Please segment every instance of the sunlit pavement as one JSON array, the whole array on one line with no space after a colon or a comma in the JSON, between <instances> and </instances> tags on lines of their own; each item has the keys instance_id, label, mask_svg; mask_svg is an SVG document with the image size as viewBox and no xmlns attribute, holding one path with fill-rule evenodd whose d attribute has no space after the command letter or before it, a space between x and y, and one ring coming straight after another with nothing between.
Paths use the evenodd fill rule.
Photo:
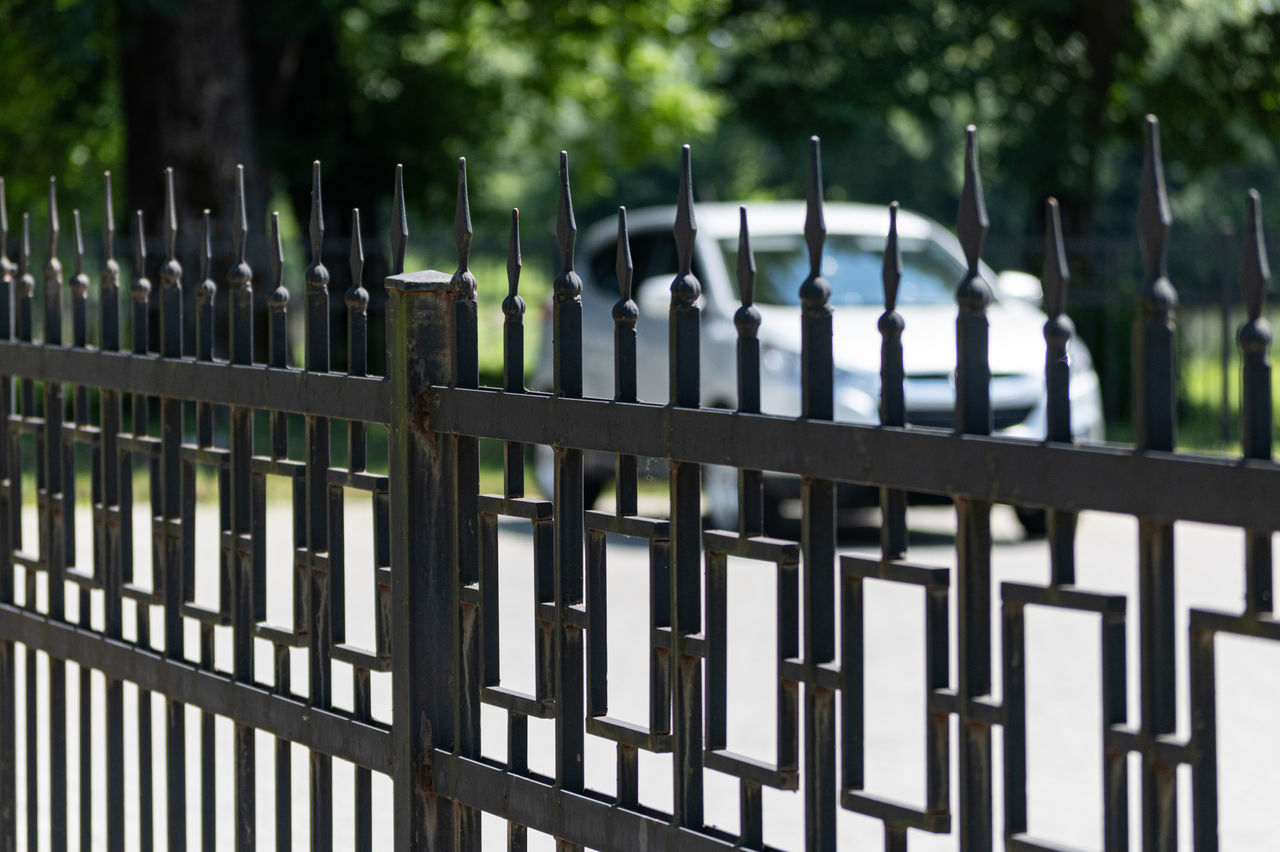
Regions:
<instances>
[{"instance_id":1,"label":"sunlit pavement","mask_svg":"<svg viewBox=\"0 0 1280 852\"><path fill-rule=\"evenodd\" d=\"M1101 847L1102 755L1098 616L1027 608L1028 780L1030 829L1037 838L1086 849ZM1280 829L1274 791L1280 788L1280 738L1269 736L1280 701L1280 649L1256 640L1220 638L1217 645L1219 781L1222 849L1273 848ZM919 804L923 801L924 729L922 594L919 589L868 580L866 599L867 788L872 793ZM734 560L729 567L729 748L768 760L775 749L773 567ZM639 543L611 539L608 548L609 712L628 721L647 723L647 550ZM1187 677L1187 611L1190 606L1238 611L1243 593L1243 532L1184 523L1176 531L1178 630L1178 737L1189 732ZM1129 722L1137 720L1137 524L1133 519L1088 513L1079 526L1077 576L1081 588L1128 595ZM502 684L533 691L531 538L524 522L511 522L500 529ZM993 630L995 689L999 696L999 583L1006 580L1040 584L1047 580L1048 558L1044 541L1025 541L1011 511L997 506L993 516ZM346 509L347 641L372 647L371 514L366 500L352 497ZM195 804L206 794L216 797L219 847L230 847L232 810L231 723L217 720L217 789L199 791L199 711L187 708L188 797ZM288 505L273 501L268 516L269 621L291 623L291 520ZM955 567L952 510L944 507L912 508L911 563ZM804 845L801 794L765 791L765 842L794 850ZM258 847L275 848L274 738L257 736ZM218 600L216 510L202 507L198 523L197 601L213 604ZM128 849L138 848L136 690L126 685L126 833ZM104 751L102 679L93 676L94 847L105 845ZM733 832L738 826L737 780L706 771L706 821ZM671 758L641 753L641 802L667 810L671 802ZM74 814L79 795L78 670L68 665L68 801ZM308 846L307 760L304 749L295 746L292 767L294 849ZM164 739L162 699L153 695L153 746L157 848L164 848ZM607 793L616 787L616 758L613 743L587 736L587 785ZM335 843L340 849L352 845L352 767L335 763ZM881 824L842 810L839 817L841 848L880 848ZM390 849L392 822L389 779L374 776L374 849ZM555 774L551 721L530 720L530 765L535 772ZM484 708L484 754L505 756L506 712ZM19 814L25 811L24 656L19 655ZM1190 848L1190 773L1184 768L1179 777L1180 847ZM48 806L46 705L41 691L39 792L42 809ZM1137 758L1130 756L1130 822L1134 847L1138 847L1140 774ZM374 717L387 720L391 714L388 676L374 676ZM876 553L875 532L854 530L841 545L848 552ZM505 848L505 823L485 816L484 848ZM335 702L350 708L350 669L335 663ZM954 849L955 839L911 832L914 850ZM1002 821L999 732L994 737L996 832ZM225 670L230 664L230 631L219 627L216 663ZM88 513L80 513L77 553L89 565ZM188 841L196 847L204 830L197 805L188 811ZM295 689L306 692L305 650L296 650L293 662ZM258 678L271 678L271 646L258 641ZM953 723L951 772L954 809L959 784ZM188 624L187 656L196 657L198 628ZM530 832L530 848L553 849L552 839ZM132 635L134 607L126 601L126 636ZM150 519L139 516L134 527L145 537ZM68 617L76 617L76 594L68 592ZM23 517L28 535L34 535L35 517ZM95 592L94 619L101 618L100 593ZM43 684L48 674L43 660L36 669ZM158 612L151 635L161 636ZM73 816L72 849L79 833Z\"/></svg>"}]
</instances>

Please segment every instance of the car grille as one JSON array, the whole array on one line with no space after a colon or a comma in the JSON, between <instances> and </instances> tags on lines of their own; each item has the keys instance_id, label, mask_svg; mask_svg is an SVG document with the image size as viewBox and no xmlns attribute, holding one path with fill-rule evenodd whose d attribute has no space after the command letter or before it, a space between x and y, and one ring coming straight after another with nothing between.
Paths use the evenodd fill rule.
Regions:
<instances>
[{"instance_id":1,"label":"car grille","mask_svg":"<svg viewBox=\"0 0 1280 852\"><path fill-rule=\"evenodd\" d=\"M953 428L955 418L954 411L950 409L939 410L907 410L905 421L911 425L940 428ZM999 431L1016 425L1026 420L1031 415L1032 405L1013 408L996 408L993 412L993 422L994 430Z\"/></svg>"}]
</instances>

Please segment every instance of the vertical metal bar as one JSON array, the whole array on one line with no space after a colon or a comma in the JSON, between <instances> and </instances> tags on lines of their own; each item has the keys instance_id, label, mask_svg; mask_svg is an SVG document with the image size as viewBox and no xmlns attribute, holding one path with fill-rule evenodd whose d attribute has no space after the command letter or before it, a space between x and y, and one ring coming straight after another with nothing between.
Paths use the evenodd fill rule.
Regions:
<instances>
[{"instance_id":1,"label":"vertical metal bar","mask_svg":"<svg viewBox=\"0 0 1280 852\"><path fill-rule=\"evenodd\" d=\"M292 848L292 758L290 741L276 736L274 758L276 770L275 786L276 826L276 849L280 852L289 852ZM274 645L274 691L280 695L291 695L291 674L290 647L282 643Z\"/></svg>"},{"instance_id":2,"label":"vertical metal bar","mask_svg":"<svg viewBox=\"0 0 1280 852\"><path fill-rule=\"evenodd\" d=\"M698 464L672 461L670 465L671 594L673 727L674 824L701 829L704 821L702 764L703 732L702 660L686 639L702 631L701 582L701 470ZM690 146L682 147L681 168L673 233L678 253L678 273L672 283L669 316L669 402L675 407L698 408L700 404L700 309L697 304L702 288L692 269L697 229L694 208Z\"/></svg>"},{"instance_id":3,"label":"vertical metal bar","mask_svg":"<svg viewBox=\"0 0 1280 852\"><path fill-rule=\"evenodd\" d=\"M1104 849L1108 852L1122 852L1128 848L1129 836L1128 750L1123 748L1105 748L1106 733L1114 726L1124 725L1128 719L1125 613L1108 613L1102 615L1102 685L1104 754L1103 761L1104 783ZM1196 638L1192 636L1193 671L1197 664L1194 659Z\"/></svg>"},{"instance_id":4,"label":"vertical metal bar","mask_svg":"<svg viewBox=\"0 0 1280 852\"><path fill-rule=\"evenodd\" d=\"M734 313L734 322L737 334L738 411L742 413L759 413L761 403L760 380L760 347L758 332L762 320L760 312L754 305L756 269L755 259L751 249L746 208L741 206L739 239L737 259L737 279L741 305ZM764 529L764 501L762 472L755 470L739 469L738 474L738 531L742 538L763 534Z\"/></svg>"},{"instance_id":5,"label":"vertical metal bar","mask_svg":"<svg viewBox=\"0 0 1280 852\"><path fill-rule=\"evenodd\" d=\"M1143 189L1137 219L1147 277L1140 295L1140 313L1134 331L1134 404L1136 450L1173 452L1175 444L1175 390L1174 311L1177 301L1176 291L1167 277L1167 241L1172 219L1165 189L1156 117L1147 116ZM1175 731L1175 634L1173 525L1142 518L1139 529L1139 556L1141 727L1143 737L1150 740ZM1176 766L1160 763L1152 751L1144 755L1142 787L1143 813L1143 848L1148 852L1177 848L1176 803Z\"/></svg>"},{"instance_id":6,"label":"vertical metal bar","mask_svg":"<svg viewBox=\"0 0 1280 852\"><path fill-rule=\"evenodd\" d=\"M881 384L880 419L882 425L898 427L905 425L905 373L901 338L905 325L903 318L896 310L896 300L902 273L902 262L897 230L898 201L890 204L890 223L882 264L882 278L885 310L878 321L878 329L882 337L881 356ZM881 523L880 535L882 556L886 559L896 559L905 555L907 547L906 493L900 490L881 487L880 491Z\"/></svg>"},{"instance_id":7,"label":"vertical metal bar","mask_svg":"<svg viewBox=\"0 0 1280 852\"><path fill-rule=\"evenodd\" d=\"M18 286L16 292L16 336L20 342L31 343L33 339L33 299L35 282L30 270L30 218L28 213L24 213L18 265ZM26 779L38 778L36 723L37 716L36 652L28 645L26 652L24 675L26 755ZM28 849L37 850L39 842L39 786L28 781L26 792L27 806L26 821ZM15 446L18 469L17 474L10 482L13 495L15 519L12 539L15 547L22 545L20 514L22 507L22 479L20 446ZM30 379L19 379L19 414L24 418L36 416L34 382ZM24 568L24 606L33 612L36 608L36 578L34 569L29 566ZM36 458L36 479L42 478L40 459Z\"/></svg>"},{"instance_id":8,"label":"vertical metal bar","mask_svg":"<svg viewBox=\"0 0 1280 852\"><path fill-rule=\"evenodd\" d=\"M309 701L319 709L329 709L332 702L332 666L330 654L333 644L344 641L344 584L340 554L330 553L331 533L328 523L328 473L330 462L330 419L307 414L305 418L306 486L306 544L310 564L309 687ZM328 270L321 261L324 231L320 162L314 161L309 230L311 261L305 272L306 288L306 368L308 372L328 373L330 365ZM313 848L325 851L333 846L332 757L313 749L310 753L311 791L311 839ZM316 558L323 553L329 557L324 563Z\"/></svg>"},{"instance_id":9,"label":"vertical metal bar","mask_svg":"<svg viewBox=\"0 0 1280 852\"><path fill-rule=\"evenodd\" d=\"M151 691L138 688L137 693L137 720L140 844L144 852L149 852L154 843L154 786L152 756ZM132 353L145 356L149 349L149 303L151 284L145 274L146 266L145 233L142 210L135 212L134 276L130 286L130 297L132 304ZM133 556L136 545L132 538L133 490L134 467L132 451L121 453L124 471L120 483L121 493L120 522L126 541L123 559L126 581L134 581ZM144 394L133 393L132 398L131 426L134 437L145 437L149 427L149 400ZM138 600L136 607L136 641L142 648L150 648L150 601ZM151 493L151 517L155 516L156 503L160 495L153 474ZM162 582L162 575L156 573L153 559L153 587Z\"/></svg>"},{"instance_id":10,"label":"vertical metal bar","mask_svg":"<svg viewBox=\"0 0 1280 852\"><path fill-rule=\"evenodd\" d=\"M503 390L508 393L523 393L525 389L524 378L524 330L523 321L526 305L518 290L522 262L518 208L513 208L512 213L507 262L508 293L501 304L504 316L503 333ZM504 442L504 494L508 497L524 497L524 461L525 445L519 442Z\"/></svg>"},{"instance_id":11,"label":"vertical metal bar","mask_svg":"<svg viewBox=\"0 0 1280 852\"><path fill-rule=\"evenodd\" d=\"M1005 837L1025 832L1027 828L1027 765L1026 742L1025 637L1025 607L1020 603L1011 603L1006 600L1003 605L1003 629L1001 639L1003 658L1003 701L1004 709L1003 748Z\"/></svg>"},{"instance_id":12,"label":"vertical metal bar","mask_svg":"<svg viewBox=\"0 0 1280 852\"><path fill-rule=\"evenodd\" d=\"M214 852L217 846L216 813L217 792L216 783L215 714L202 710L200 725L201 781L201 814L202 852ZM200 625L200 666L209 671L214 670L214 625L203 621Z\"/></svg>"},{"instance_id":13,"label":"vertical metal bar","mask_svg":"<svg viewBox=\"0 0 1280 852\"><path fill-rule=\"evenodd\" d=\"M584 779L583 752L584 745L583 632L569 618L569 609L582 603L584 543L583 453L578 449L555 447L554 595L556 616L553 631L553 641L557 782L568 791L581 791ZM582 281L574 269L574 247L577 229L573 211L566 152L561 151L557 229L561 274L554 280L553 334L555 395L570 398L582 397Z\"/></svg>"},{"instance_id":14,"label":"vertical metal bar","mask_svg":"<svg viewBox=\"0 0 1280 852\"><path fill-rule=\"evenodd\" d=\"M46 567L48 611L51 620L65 619L65 605L67 553L65 532L67 505L64 492L62 427L65 408L64 386L60 381L45 380L44 386L44 424L43 439L44 493L40 505L41 557ZM67 756L65 736L67 706L65 661L48 656L50 806L50 849L59 852L67 847ZM47 219L47 259L42 269L44 289L44 344L62 346L62 267L56 255L59 230L55 180L50 177Z\"/></svg>"},{"instance_id":15,"label":"vertical metal bar","mask_svg":"<svg viewBox=\"0 0 1280 852\"><path fill-rule=\"evenodd\" d=\"M458 666L455 699L458 724L456 748L459 754L473 758L480 757L480 692L482 684L479 611L473 602L462 603L461 589L479 582L479 440L474 437L456 434L453 438L453 462L455 466L455 599L459 605L456 642ZM454 232L458 265L450 283L455 295L455 354L453 384L461 388L478 388L478 328L477 281L469 266L472 232L465 158L459 157ZM460 848L479 850L481 838L481 811L459 803L456 828Z\"/></svg>"},{"instance_id":16,"label":"vertical metal bar","mask_svg":"<svg viewBox=\"0 0 1280 852\"><path fill-rule=\"evenodd\" d=\"M991 732L989 724L969 718L969 702L990 693L991 685L990 502L957 498L957 576L960 737L960 847L979 851L992 848L992 789ZM984 435L991 433L992 419L989 394L988 327L986 308L991 300L990 285L980 277L979 260L988 225L977 160L976 128L969 126L966 132L965 173L957 226L957 230L969 269L957 289L957 356L955 424L957 432Z\"/></svg>"},{"instance_id":17,"label":"vertical metal bar","mask_svg":"<svg viewBox=\"0 0 1280 852\"><path fill-rule=\"evenodd\" d=\"M79 665L79 741L80 761L79 776L80 848L87 851L92 845L92 810L93 798L92 769L94 750L91 734L93 720L91 694L92 683L91 670L87 665ZM79 209L73 211L75 259L75 269L70 285L72 300L72 346L83 350L88 347L87 320L87 294L90 281L84 271L84 243ZM64 459L65 473L64 490L69 495L70 511L67 527L67 551L70 563L74 563L76 551L74 544L74 521L76 464L74 445L67 445ZM73 401L74 422L77 428L87 427L90 421L89 388L79 385L74 388ZM88 588L82 585L79 590L78 603L79 625L86 630L91 629L91 596ZM101 500L100 472L96 465L91 465L91 499L95 504Z\"/></svg>"},{"instance_id":18,"label":"vertical metal bar","mask_svg":"<svg viewBox=\"0 0 1280 852\"><path fill-rule=\"evenodd\" d=\"M109 640L121 640L123 627L122 598L125 540L121 533L125 521L120 508L120 456L118 442L122 419L121 395L115 391L99 390L100 447L98 458L101 474L101 503L96 508L104 608L104 635ZM120 852L124 847L124 765L123 682L107 677L105 685L106 773L106 813L107 847L110 852ZM100 273L99 314L99 350L114 353L120 349L120 268L114 257L115 231L110 172L104 172L104 193L103 266Z\"/></svg>"},{"instance_id":19,"label":"vertical metal bar","mask_svg":"<svg viewBox=\"0 0 1280 852\"><path fill-rule=\"evenodd\" d=\"M343 296L347 310L347 331L348 375L363 376L367 374L367 339L369 294L363 285L363 271L364 259L360 226L359 210L353 208L349 260L352 284ZM364 423L350 420L347 425L348 449L348 469L352 471L363 471L366 466L366 428Z\"/></svg>"},{"instance_id":20,"label":"vertical metal bar","mask_svg":"<svg viewBox=\"0 0 1280 852\"><path fill-rule=\"evenodd\" d=\"M20 459L10 432L10 417L13 412L12 379L7 375L0 375L0 603L11 604L15 601L15 580L12 557L15 546L15 533L20 524L20 501L15 501L15 483L21 478ZM16 738L16 664L14 642L0 638L0 852L15 852L17 827L16 799L17 781ZM8 257L9 229L4 179L0 176L0 340L9 341L13 336L13 288L16 266Z\"/></svg>"},{"instance_id":21,"label":"vertical metal bar","mask_svg":"<svg viewBox=\"0 0 1280 852\"><path fill-rule=\"evenodd\" d=\"M1241 269L1241 287L1247 318L1240 328L1237 337L1242 357L1242 452L1245 459L1272 459L1272 397L1269 352L1272 336L1269 324L1261 315L1270 278L1262 220L1260 195L1254 189L1249 192L1248 220ZM1250 614L1270 613L1273 609L1272 592L1272 550L1270 530L1248 530L1246 534L1246 612Z\"/></svg>"},{"instance_id":22,"label":"vertical metal bar","mask_svg":"<svg viewBox=\"0 0 1280 852\"><path fill-rule=\"evenodd\" d=\"M232 405L229 412L230 487L230 546L224 557L228 564L223 574L230 577L232 590L233 678L242 683L253 682L253 628L266 602L255 599L258 586L253 556L252 529L253 505L251 459L253 453L252 410ZM230 306L229 355L232 364L248 365L253 363L253 303L252 270L245 261L245 244L248 233L243 166L238 165L232 229L236 262L228 274ZM236 849L245 851L255 849L255 731L249 726L236 722L234 726L234 841Z\"/></svg>"},{"instance_id":23,"label":"vertical metal bar","mask_svg":"<svg viewBox=\"0 0 1280 852\"><path fill-rule=\"evenodd\" d=\"M355 846L357 852L372 852L372 772L367 768L357 765L354 778ZM371 683L370 670L358 666L353 668L354 715L357 720L366 723L372 720L371 705Z\"/></svg>"},{"instance_id":24,"label":"vertical metal bar","mask_svg":"<svg viewBox=\"0 0 1280 852\"><path fill-rule=\"evenodd\" d=\"M1192 771L1193 848L1198 852L1215 852L1218 848L1218 800L1216 706L1216 664L1213 631L1193 624L1190 631L1189 653L1190 661L1191 736L1195 747Z\"/></svg>"},{"instance_id":25,"label":"vertical metal bar","mask_svg":"<svg viewBox=\"0 0 1280 852\"><path fill-rule=\"evenodd\" d=\"M385 283L388 294L388 377L392 393L392 421L389 427L393 659L393 715L395 848L400 851L455 848L455 804L435 794L430 760L435 749L452 750L456 740L454 716L455 669L452 655L442 660L440 649L453 648L458 627L454 577L454 467L448 463L449 436L434 432L416 413L418 396L432 384L447 384L455 374L454 294L449 274L430 272L391 275ZM401 217L392 227L393 269L402 265L407 231ZM397 213L400 217L403 192L397 169Z\"/></svg>"},{"instance_id":26,"label":"vertical metal bar","mask_svg":"<svg viewBox=\"0 0 1280 852\"><path fill-rule=\"evenodd\" d=\"M1045 257L1042 276L1045 309L1048 317L1043 329L1046 346L1047 429L1046 441L1070 444L1073 440L1071 423L1069 346L1074 333L1074 325L1065 313L1069 276L1063 244L1059 207L1056 199L1051 198L1046 201ZM1075 580L1074 540L1078 516L1075 512L1051 507L1047 509L1047 529L1050 552L1051 582L1056 585L1072 584Z\"/></svg>"},{"instance_id":27,"label":"vertical metal bar","mask_svg":"<svg viewBox=\"0 0 1280 852\"><path fill-rule=\"evenodd\" d=\"M823 191L819 139L810 138L810 171L804 234L808 249L809 273L800 287L802 343L801 370L802 418L828 421L834 418L833 387L832 310L829 304L830 286L822 276L822 258L826 232L823 208ZM800 488L802 501L801 542L803 562L803 595L804 657L806 664L815 666L833 661L835 654L835 487L831 481L805 477ZM833 851L836 847L835 822L836 806L835 773L835 692L828 687L814 683L805 683L805 749L804 772L806 848Z\"/></svg>"},{"instance_id":28,"label":"vertical metal bar","mask_svg":"<svg viewBox=\"0 0 1280 852\"><path fill-rule=\"evenodd\" d=\"M631 256L625 206L618 209L618 230L615 267L620 297L611 311L614 324L615 400L621 402L635 402L637 398L636 357L638 308L632 297L632 288L634 267ZM633 515L637 512L638 465L636 457L631 455L617 455L615 462L615 509L618 516Z\"/></svg>"},{"instance_id":29,"label":"vertical metal bar","mask_svg":"<svg viewBox=\"0 0 1280 852\"><path fill-rule=\"evenodd\" d=\"M185 580L186 569L182 532L182 480L183 404L180 399L162 399L161 477L160 481L163 523L163 560L159 568L163 576L165 640L165 658L176 661L184 660L184 622L181 606L186 599ZM163 224L166 259L160 270L160 287L161 357L177 360L182 358L182 268L176 259L177 220L172 168L165 168L166 196ZM186 847L186 829L185 705L166 697L166 792L168 845L171 850Z\"/></svg>"}]
</instances>

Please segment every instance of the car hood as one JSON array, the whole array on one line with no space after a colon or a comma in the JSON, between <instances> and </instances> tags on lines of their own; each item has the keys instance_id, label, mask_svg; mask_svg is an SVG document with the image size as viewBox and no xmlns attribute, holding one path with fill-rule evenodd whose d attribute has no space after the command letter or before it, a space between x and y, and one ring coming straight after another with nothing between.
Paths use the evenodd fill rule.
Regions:
<instances>
[{"instance_id":1,"label":"car hood","mask_svg":"<svg viewBox=\"0 0 1280 852\"><path fill-rule=\"evenodd\" d=\"M1043 374L1045 345L1043 334L1044 314L1029 304L1010 300L991 304L986 313L990 326L988 347L990 368L993 376ZM899 308L905 324L902 337L905 373L910 377L948 377L956 368L956 305L938 305L909 305ZM880 368L881 337L877 324L882 307L834 307L833 357L836 368L850 371L878 373ZM800 310L796 307L759 305L762 321L759 338L767 345L799 352L801 340Z\"/></svg>"}]
</instances>

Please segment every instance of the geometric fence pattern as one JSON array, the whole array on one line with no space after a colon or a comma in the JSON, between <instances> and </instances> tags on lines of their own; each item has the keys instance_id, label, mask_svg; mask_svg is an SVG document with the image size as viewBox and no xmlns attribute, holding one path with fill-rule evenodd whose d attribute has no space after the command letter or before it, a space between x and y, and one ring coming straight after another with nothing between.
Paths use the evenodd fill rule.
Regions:
<instances>
[{"instance_id":1,"label":"geometric fence pattern","mask_svg":"<svg viewBox=\"0 0 1280 852\"><path fill-rule=\"evenodd\" d=\"M367 319L358 210L353 214L346 373L332 370L319 165L315 165L305 301L305 365L291 366L282 250L274 219L267 353L253 351L253 273L243 260L248 228L241 174L224 298L229 299L228 360L213 358L215 282L207 213L195 307L195 357L185 356L172 170L162 226L166 253L152 287L138 212L135 274L125 293L115 260L110 175L105 186L106 250L97 290L97 346L90 346L90 301L79 215L74 216L74 275L64 281L55 190L50 183L41 339L34 332L36 290L26 215L17 265L12 264L0 181L0 403L6 415L0 440L0 849L14 849L20 824L31 847L67 848L70 812L90 809L92 760L105 760L107 848L125 848L126 760L135 760L141 847L152 848L154 787L166 789L168 848L184 848L188 814L212 808L216 718L233 722L234 845L254 849L259 823L273 819L278 846L288 848L293 798L309 801L311 846L333 846L333 759L355 764L355 843L371 849L373 818L394 818L396 849L479 847L482 812L508 820L508 848L524 849L531 829L555 836L562 847L626 850L763 848L763 789L794 791L804 799L805 848L834 849L840 807L883 822L886 849L908 849L909 830L956 834L963 849L1051 849L1026 833L1024 608L1035 605L1097 614L1101 632L1103 818L1106 849L1126 848L1131 820L1140 822L1144 849L1176 849L1178 767L1191 767L1195 848L1216 849L1215 635L1229 633L1280 639L1272 611L1270 538L1280 500L1280 471L1271 460L1270 332L1260 313L1269 276L1256 194L1251 196L1243 266L1244 460L1174 454L1174 290L1165 269L1170 218L1155 120L1149 118L1139 227L1146 274L1134 336L1136 449L1071 444L1065 265L1056 205L1049 201L1045 264L1047 440L992 437L986 310L993 294L978 270L987 221L970 127L958 229L969 271L958 287L955 431L904 426L902 320L895 309L900 264L893 225L885 248L881 427L833 422L832 313L820 265L825 234L819 144L813 139L806 230L811 272L801 283L802 417L763 415L748 213L742 211L737 411L700 409L698 282L692 272L696 227L689 148L684 149L674 234L681 269L671 285L669 403L637 402L636 316L625 210L619 212L614 399L583 398L581 280L574 271L575 223L564 154L557 228L561 272L554 285L554 393L525 390L518 214L513 213L504 331L504 388L480 387L465 162L459 164L456 273L402 271L408 236L397 169L386 377L366 376ZM864 786L864 663L864 583L870 578L923 590L927 743L923 808L875 797ZM726 589L736 558L771 565L776 589L776 754L764 761L726 748ZM1241 613L1191 612L1191 737L1175 737L1173 523L1187 519L1245 529L1246 598ZM606 609L608 535L643 541L648 550L648 726L610 716ZM1080 510L1119 512L1140 519L1138 625L1126 624L1126 598L1075 587L1073 541ZM990 510L994 502L1046 508L1051 567L1049 584L1003 583L992 611ZM349 643L345 628L344 501L353 489L373 501L373 648ZM513 570L532 572L535 686L528 694L500 683L498 588ZM957 513L957 570L913 563L906 551L905 493L949 495ZM882 489L881 558L836 554L836 483L870 483ZM217 606L195 601L195 491L202 470L217 483L219 594ZM762 470L800 476L803 511L799 542L763 537ZM700 473L707 464L739 469L739 530L703 530ZM292 565L267 564L267 485L274 478L292 493ZM732 776L740 786L739 832L732 836L704 822L704 771ZM640 803L640 752L670 754L674 795L670 813ZM614 511L584 506L583 452L617 456ZM669 466L669 517L637 515L637 470L646 457ZM584 739L612 740L617 751L617 791L606 796L584 783ZM76 755L61 735L71 712L90 730L90 673L105 678L104 743L82 738ZM532 443L554 448L554 498L526 496L523 459ZM499 565L498 520L504 516L532 525L532 552L520 567ZM257 734L276 737L275 812L256 806ZM292 575L293 623L267 623L265 577L286 570ZM502 494L479 494L479 440L505 442ZM530 717L554 724L554 776L529 769ZM506 760L481 756L481 705L506 713ZM1127 716L1125 631L1139 635L1139 716ZM149 694L164 696L164 772L153 773ZM370 714L372 676L390 672L392 723ZM310 751L308 789L290 788L288 765L293 744ZM369 470L368 432L387 428L386 474ZM200 741L200 788L188 786L186 738ZM334 704L334 671L351 672L351 708ZM92 524L76 524L77 488L87 478ZM214 666L214 636L230 633L232 666ZM374 803L373 773L390 776L394 803ZM992 823L995 775L1003 774L1003 826ZM92 564L76 564L76 536L92 536ZM81 802L67 801L67 775L78 761ZM18 790L17 736L25 736L25 789ZM32 505L39 535L23 538L24 506ZM151 302L159 303L159 341L146 334ZM36 785L38 752L47 751L50 782ZM150 549L151 578L134 575L138 554ZM150 541L133 533L137 513L150 516ZM1129 785L1141 785L1141 813L1129 814ZM262 642L274 651L270 673L254 657ZM330 446L336 425L346 425L345 453ZM131 326L131 351L122 351L122 306ZM125 716L125 684L138 695L137 713ZM68 701L68 679L79 672L79 706ZM27 723L16 724L19 668ZM200 709L200 729L187 730L187 705ZM301 445L289 432L290 415L304 420ZM42 745L35 719L45 713L50 737ZM196 654L184 639L190 624L199 627ZM992 695L994 666L1002 666L1002 695ZM63 339L64 300L70 300L71 334ZM1129 778L1129 755L1140 756L1140 777ZM84 818L80 849L93 843Z\"/></svg>"}]
</instances>

